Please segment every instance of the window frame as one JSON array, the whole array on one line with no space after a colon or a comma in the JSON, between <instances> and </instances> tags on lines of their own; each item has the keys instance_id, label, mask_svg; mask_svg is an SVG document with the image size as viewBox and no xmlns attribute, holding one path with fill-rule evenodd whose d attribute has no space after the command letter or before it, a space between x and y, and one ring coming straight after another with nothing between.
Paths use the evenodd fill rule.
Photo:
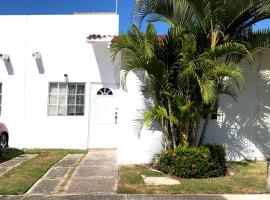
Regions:
<instances>
[{"instance_id":1,"label":"window frame","mask_svg":"<svg viewBox=\"0 0 270 200\"><path fill-rule=\"evenodd\" d=\"M52 117L63 117L76 116L78 117L85 116L85 107L86 83L84 82L57 82L53 81L48 83L48 91L47 110L47 116ZM75 85L75 93L71 95L73 96L74 94L74 103L69 103L70 89L69 90L70 85ZM62 95L65 94L65 103L63 104L59 104L59 95ZM75 111L74 114L68 114L68 108L69 106L73 106L75 107ZM51 85L53 84L57 84L57 92L53 93L52 91L51 93ZM56 97L56 104L54 104L50 103L50 97L53 95L57 96ZM65 84L65 93L60 93L60 86L61 84ZM50 106L55 106L56 108L55 114L50 114ZM65 113L61 115L60 113L59 115L59 107L62 106L63 106L65 110ZM82 85L84 87L83 89L83 93L79 93L78 95L78 85ZM77 104L77 96L82 96L82 100L83 104ZM82 112L81 114L77 114L77 106L82 106Z\"/></svg>"}]
</instances>

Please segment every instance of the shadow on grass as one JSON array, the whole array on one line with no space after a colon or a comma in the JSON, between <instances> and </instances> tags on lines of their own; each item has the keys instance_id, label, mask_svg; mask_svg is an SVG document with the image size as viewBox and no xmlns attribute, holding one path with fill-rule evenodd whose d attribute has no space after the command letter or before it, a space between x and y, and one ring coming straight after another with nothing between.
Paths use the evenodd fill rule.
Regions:
<instances>
[{"instance_id":1,"label":"shadow on grass","mask_svg":"<svg viewBox=\"0 0 270 200\"><path fill-rule=\"evenodd\" d=\"M24 151L22 150L17 149L13 148L9 148L6 153L5 156L1 157L0 158L0 164L4 162L12 159L22 154L24 154Z\"/></svg>"}]
</instances>

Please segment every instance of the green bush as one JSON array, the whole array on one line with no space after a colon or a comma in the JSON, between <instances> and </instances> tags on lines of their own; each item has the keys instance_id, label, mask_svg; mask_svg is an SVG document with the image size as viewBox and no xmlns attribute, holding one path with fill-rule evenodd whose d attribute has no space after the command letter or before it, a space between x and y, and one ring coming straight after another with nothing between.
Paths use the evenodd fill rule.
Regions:
<instances>
[{"instance_id":1,"label":"green bush","mask_svg":"<svg viewBox=\"0 0 270 200\"><path fill-rule=\"evenodd\" d=\"M169 150L160 155L160 167L161 171L184 178L199 178L214 177L223 176L226 174L225 155L225 148L219 145L204 145L206 146L192 147L178 147L174 150Z\"/></svg>"}]
</instances>

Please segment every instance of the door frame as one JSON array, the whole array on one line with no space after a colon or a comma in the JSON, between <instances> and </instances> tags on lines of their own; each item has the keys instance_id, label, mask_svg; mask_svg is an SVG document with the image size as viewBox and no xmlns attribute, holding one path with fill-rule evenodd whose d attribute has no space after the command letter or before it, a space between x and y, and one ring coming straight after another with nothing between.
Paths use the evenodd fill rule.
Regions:
<instances>
[{"instance_id":1,"label":"door frame","mask_svg":"<svg viewBox=\"0 0 270 200\"><path fill-rule=\"evenodd\" d=\"M102 82L90 82L89 85L89 92L88 90L89 95L88 110L88 126L87 143L87 149L91 149L90 148L89 144L90 146L91 134L91 111L92 106L91 104L93 95L94 95L96 94L92 94L92 91L93 85L110 86L116 86L118 88L117 84L116 83Z\"/></svg>"}]
</instances>

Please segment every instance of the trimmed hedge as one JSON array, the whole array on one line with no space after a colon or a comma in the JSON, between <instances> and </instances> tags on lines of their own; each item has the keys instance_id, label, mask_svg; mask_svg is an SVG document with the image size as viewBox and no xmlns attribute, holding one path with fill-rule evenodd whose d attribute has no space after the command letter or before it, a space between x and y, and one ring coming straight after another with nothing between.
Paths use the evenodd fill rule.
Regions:
<instances>
[{"instance_id":1,"label":"trimmed hedge","mask_svg":"<svg viewBox=\"0 0 270 200\"><path fill-rule=\"evenodd\" d=\"M217 145L203 145L205 146L193 147L178 147L174 150L169 150L160 155L160 168L162 172L184 178L202 178L223 176L226 174L225 151L224 147Z\"/></svg>"}]
</instances>

